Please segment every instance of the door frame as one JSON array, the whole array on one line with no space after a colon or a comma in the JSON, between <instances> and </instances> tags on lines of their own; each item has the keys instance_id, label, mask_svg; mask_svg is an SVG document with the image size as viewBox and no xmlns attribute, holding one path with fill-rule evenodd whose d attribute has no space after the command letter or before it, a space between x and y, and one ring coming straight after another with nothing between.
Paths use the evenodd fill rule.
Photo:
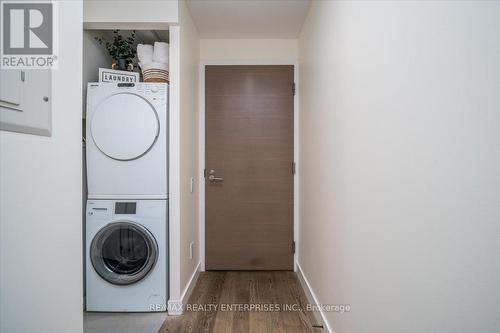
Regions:
<instances>
[{"instance_id":1,"label":"door frame","mask_svg":"<svg viewBox=\"0 0 500 333\"><path fill-rule=\"evenodd\" d=\"M297 271L297 266L299 246L299 166L298 160L299 158L299 96L298 92L299 86L299 66L298 61L275 61L271 60L267 61L229 61L225 60L217 61L205 61L201 60L199 68L199 119L198 123L199 127L198 158L198 194L199 206L198 204L199 226L199 246L200 270L205 272L205 180L204 176L205 162L205 66L214 65L294 65L294 79L296 92L294 98L294 161L296 166L294 178L293 221L293 230L295 246L294 260L294 271Z\"/></svg>"}]
</instances>

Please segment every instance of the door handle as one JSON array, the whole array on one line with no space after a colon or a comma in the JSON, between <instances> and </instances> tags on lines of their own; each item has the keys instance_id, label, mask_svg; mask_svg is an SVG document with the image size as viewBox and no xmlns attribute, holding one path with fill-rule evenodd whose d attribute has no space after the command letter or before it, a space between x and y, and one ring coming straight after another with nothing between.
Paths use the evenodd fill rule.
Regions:
<instances>
[{"instance_id":1,"label":"door handle","mask_svg":"<svg viewBox=\"0 0 500 333\"><path fill-rule=\"evenodd\" d=\"M214 182L222 182L224 179L220 177L216 177L213 175L209 175L209 181Z\"/></svg>"},{"instance_id":2,"label":"door handle","mask_svg":"<svg viewBox=\"0 0 500 333\"><path fill-rule=\"evenodd\" d=\"M211 169L209 172L209 176L208 178L210 182L223 182L224 179L220 177L216 177L215 174L215 170Z\"/></svg>"}]
</instances>

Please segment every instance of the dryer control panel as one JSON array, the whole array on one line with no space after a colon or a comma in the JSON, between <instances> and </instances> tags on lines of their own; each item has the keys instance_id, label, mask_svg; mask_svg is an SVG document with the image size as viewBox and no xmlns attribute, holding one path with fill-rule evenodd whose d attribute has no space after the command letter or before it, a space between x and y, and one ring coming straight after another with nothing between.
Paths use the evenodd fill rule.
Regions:
<instances>
[{"instance_id":1,"label":"dryer control panel","mask_svg":"<svg viewBox=\"0 0 500 333\"><path fill-rule=\"evenodd\" d=\"M143 96L150 98L154 101L159 101L161 102L166 101L168 89L167 88L167 84L163 83L117 83L117 87L124 90L128 92L137 93Z\"/></svg>"},{"instance_id":2,"label":"dryer control panel","mask_svg":"<svg viewBox=\"0 0 500 333\"><path fill-rule=\"evenodd\" d=\"M166 100L167 90L167 85L165 84L151 83L145 83L137 85L137 91L142 94L154 100L161 101L163 101L162 102Z\"/></svg>"}]
</instances>

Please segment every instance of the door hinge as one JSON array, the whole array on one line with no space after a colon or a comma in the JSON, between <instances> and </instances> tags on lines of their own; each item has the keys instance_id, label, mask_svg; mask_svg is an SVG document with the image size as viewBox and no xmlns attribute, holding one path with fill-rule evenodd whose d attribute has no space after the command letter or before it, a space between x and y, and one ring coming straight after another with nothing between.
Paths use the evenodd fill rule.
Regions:
<instances>
[{"instance_id":1,"label":"door hinge","mask_svg":"<svg viewBox=\"0 0 500 333\"><path fill-rule=\"evenodd\" d=\"M205 168L203 171L204 178L206 178L207 175L206 170Z\"/></svg>"},{"instance_id":2,"label":"door hinge","mask_svg":"<svg viewBox=\"0 0 500 333\"><path fill-rule=\"evenodd\" d=\"M295 175L296 173L296 162L292 162L292 174Z\"/></svg>"},{"instance_id":3,"label":"door hinge","mask_svg":"<svg viewBox=\"0 0 500 333\"><path fill-rule=\"evenodd\" d=\"M295 97L296 94L296 86L295 81L292 86L292 92Z\"/></svg>"},{"instance_id":4,"label":"door hinge","mask_svg":"<svg viewBox=\"0 0 500 333\"><path fill-rule=\"evenodd\" d=\"M296 250L296 244L294 240L292 243L292 253L295 254Z\"/></svg>"}]
</instances>

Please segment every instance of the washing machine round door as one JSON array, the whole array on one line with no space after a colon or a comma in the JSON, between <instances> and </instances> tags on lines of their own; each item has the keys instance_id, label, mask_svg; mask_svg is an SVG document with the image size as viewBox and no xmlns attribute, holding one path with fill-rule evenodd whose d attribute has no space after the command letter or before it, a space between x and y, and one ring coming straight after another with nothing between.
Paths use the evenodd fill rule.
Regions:
<instances>
[{"instance_id":1,"label":"washing machine round door","mask_svg":"<svg viewBox=\"0 0 500 333\"><path fill-rule=\"evenodd\" d=\"M95 271L105 280L116 285L129 285L137 282L143 279L149 274L156 264L158 257L158 246L154 237L151 232L141 225L130 221L121 221L111 223L102 228L95 236L92 241L90 249L90 258Z\"/></svg>"},{"instance_id":2,"label":"washing machine round door","mask_svg":"<svg viewBox=\"0 0 500 333\"><path fill-rule=\"evenodd\" d=\"M127 161L139 158L147 153L154 145L159 135L160 127L158 116L153 106L145 99L140 96L130 93L118 93L107 98L97 105L91 121L91 126L90 130L93 140L100 151L109 157L116 160Z\"/></svg>"}]
</instances>

